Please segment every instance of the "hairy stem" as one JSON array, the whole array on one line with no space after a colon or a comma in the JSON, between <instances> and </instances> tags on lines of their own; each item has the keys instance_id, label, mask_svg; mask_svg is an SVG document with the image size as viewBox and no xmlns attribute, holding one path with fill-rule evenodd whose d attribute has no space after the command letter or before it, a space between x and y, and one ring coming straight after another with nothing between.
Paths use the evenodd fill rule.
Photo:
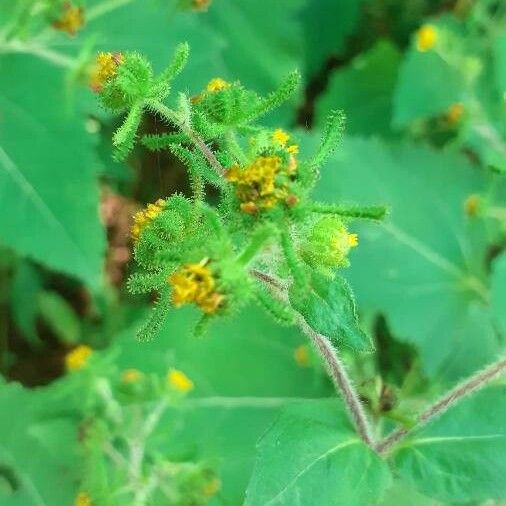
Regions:
<instances>
[{"instance_id":1,"label":"hairy stem","mask_svg":"<svg viewBox=\"0 0 506 506\"><path fill-rule=\"evenodd\" d=\"M371 206L349 205L337 205L318 203L314 203L311 207L311 211L322 214L335 214L346 217L379 220L383 219L387 213L387 208L384 206Z\"/></svg>"},{"instance_id":2,"label":"hairy stem","mask_svg":"<svg viewBox=\"0 0 506 506\"><path fill-rule=\"evenodd\" d=\"M441 398L422 412L417 418L416 423L412 428L402 428L398 429L379 442L376 448L379 453L385 453L402 440L427 423L445 412L453 405L461 400L466 396L484 387L491 381L506 371L506 356L502 358L480 371L465 380L452 389Z\"/></svg>"},{"instance_id":3,"label":"hairy stem","mask_svg":"<svg viewBox=\"0 0 506 506\"><path fill-rule=\"evenodd\" d=\"M224 176L225 170L212 151L194 129L185 121L180 118L177 113L159 101L154 100L150 100L146 102L147 107L158 114L164 119L175 126L179 128L182 132L186 134L203 155L212 167L220 176Z\"/></svg>"},{"instance_id":4,"label":"hairy stem","mask_svg":"<svg viewBox=\"0 0 506 506\"><path fill-rule=\"evenodd\" d=\"M367 418L365 411L356 391L334 347L331 343L328 338L316 332L306 323L301 315L298 319L299 327L311 340L319 352L326 365L330 375L338 391L339 391L348 410L357 432L366 445L374 449L375 445L370 424Z\"/></svg>"},{"instance_id":5,"label":"hairy stem","mask_svg":"<svg viewBox=\"0 0 506 506\"><path fill-rule=\"evenodd\" d=\"M370 424L362 404L356 391L336 350L327 337L316 332L308 325L302 315L298 314L297 318L297 322L303 333L307 335L315 346L326 366L338 393L340 393L349 413L357 432L366 445L368 445L371 449L375 449L375 444ZM268 274L255 270L251 270L252 276L253 275L267 284L282 298L287 298L280 282Z\"/></svg>"}]
</instances>

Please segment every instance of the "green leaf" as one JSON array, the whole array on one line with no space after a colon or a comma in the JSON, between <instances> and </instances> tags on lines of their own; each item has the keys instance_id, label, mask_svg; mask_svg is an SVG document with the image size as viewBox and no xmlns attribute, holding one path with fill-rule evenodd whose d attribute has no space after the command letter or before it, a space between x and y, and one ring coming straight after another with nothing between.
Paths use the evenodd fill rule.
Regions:
<instances>
[{"instance_id":1,"label":"green leaf","mask_svg":"<svg viewBox=\"0 0 506 506\"><path fill-rule=\"evenodd\" d=\"M10 303L14 320L17 326L21 331L26 339L33 345L40 345L36 327L36 318L39 310L37 300L39 294L43 288L42 280L36 268L29 261L21 261L17 265L13 278L10 299Z\"/></svg>"},{"instance_id":2,"label":"green leaf","mask_svg":"<svg viewBox=\"0 0 506 506\"><path fill-rule=\"evenodd\" d=\"M441 375L448 380L454 380L472 372L495 358L502 345L492 326L490 313L487 275L484 268L487 248L486 228L480 220L467 218L462 207L469 194L485 192L488 180L470 166L464 157L450 152L436 152L428 148L406 145L390 149L377 140L347 139L334 157L332 171L324 171L316 193L318 200L337 203L353 202L359 204L388 203L391 213L384 224L357 223L350 228L359 235L360 243L350 256L351 266L346 273L356 294L360 310L385 314L393 335L418 347L425 373L432 376Z\"/></svg>"},{"instance_id":3,"label":"green leaf","mask_svg":"<svg viewBox=\"0 0 506 506\"><path fill-rule=\"evenodd\" d=\"M321 70L327 59L333 56L338 56L345 52L347 43L350 36L356 28L360 18L362 0L342 0L338 2L331 0L309 0L300 14L304 36L306 72L310 77Z\"/></svg>"},{"instance_id":4,"label":"green leaf","mask_svg":"<svg viewBox=\"0 0 506 506\"><path fill-rule=\"evenodd\" d=\"M365 333L360 329L353 294L346 280L337 274L332 278L317 274L313 274L310 291L302 291L293 286L290 292L290 300L294 308L301 313L308 324L316 331L332 339L335 344L347 346L357 351L372 351L372 343Z\"/></svg>"},{"instance_id":5,"label":"green leaf","mask_svg":"<svg viewBox=\"0 0 506 506\"><path fill-rule=\"evenodd\" d=\"M345 112L347 119L346 131L350 134L364 134L387 135L391 132L390 126L392 118L392 96L397 78L400 56L399 52L389 41L380 41L367 52L359 55L345 68L334 73L331 77L327 91L318 99L316 114L317 124L322 125L329 110L337 108L341 109Z\"/></svg>"},{"instance_id":6,"label":"green leaf","mask_svg":"<svg viewBox=\"0 0 506 506\"><path fill-rule=\"evenodd\" d=\"M506 474L506 426L504 422L506 418L505 387L499 386L485 390L462 402L404 443L394 453L393 460L403 479L411 483L424 494L445 501L465 502L474 500L499 499L506 497L506 482L503 478Z\"/></svg>"},{"instance_id":7,"label":"green leaf","mask_svg":"<svg viewBox=\"0 0 506 506\"><path fill-rule=\"evenodd\" d=\"M62 94L63 86L61 71L32 56L22 55L10 55L0 58L0 199L4 211L0 219L0 240L22 255L30 257L52 268L80 278L94 288L100 284L105 237L98 216L98 187L91 154L91 140L84 130L84 119L70 111Z\"/></svg>"},{"instance_id":8,"label":"green leaf","mask_svg":"<svg viewBox=\"0 0 506 506\"><path fill-rule=\"evenodd\" d=\"M434 51L420 52L412 48L407 54L400 68L398 81L394 96L394 126L403 127L413 120L444 112L452 104L462 102L465 89L465 80L460 72L451 66Z\"/></svg>"},{"instance_id":9,"label":"green leaf","mask_svg":"<svg viewBox=\"0 0 506 506\"><path fill-rule=\"evenodd\" d=\"M0 487L0 504L7 506L24 506L61 505L72 504L75 496L75 488L76 472L78 468L76 427L70 420L57 417L47 405L51 400L47 390L27 390L16 384L0 384L0 413L15 413L14 417L0 416L0 468L5 465L13 479L14 488L4 493Z\"/></svg>"},{"instance_id":10,"label":"green leaf","mask_svg":"<svg viewBox=\"0 0 506 506\"><path fill-rule=\"evenodd\" d=\"M79 342L81 333L79 318L70 305L64 298L55 292L44 291L39 294L38 301L38 307L41 316L62 341L69 344L74 344Z\"/></svg>"},{"instance_id":11,"label":"green leaf","mask_svg":"<svg viewBox=\"0 0 506 506\"><path fill-rule=\"evenodd\" d=\"M350 425L343 408L336 399L320 401L297 403L287 407L274 424L259 442L256 463L246 494L245 506L253 506L313 504L321 506L341 504L348 506L370 506L375 505L390 484L391 478L387 465L360 440Z\"/></svg>"},{"instance_id":12,"label":"green leaf","mask_svg":"<svg viewBox=\"0 0 506 506\"><path fill-rule=\"evenodd\" d=\"M506 336L506 257L506 253L503 253L495 259L492 265L491 290L491 298L492 314L494 319L502 333Z\"/></svg>"}]
</instances>

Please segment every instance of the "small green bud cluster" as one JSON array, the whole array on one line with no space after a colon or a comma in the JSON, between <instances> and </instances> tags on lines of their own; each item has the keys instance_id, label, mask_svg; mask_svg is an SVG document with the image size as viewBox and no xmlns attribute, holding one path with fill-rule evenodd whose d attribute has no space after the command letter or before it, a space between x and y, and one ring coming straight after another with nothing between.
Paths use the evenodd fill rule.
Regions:
<instances>
[{"instance_id":1,"label":"small green bud cluster","mask_svg":"<svg viewBox=\"0 0 506 506\"><path fill-rule=\"evenodd\" d=\"M288 304L274 297L262 281L262 273L279 280L282 287L294 285L300 290L309 290L313 271L331 277L335 269L348 265L347 254L358 242L357 236L348 232L346 222L355 217L378 219L386 212L382 207L335 206L314 202L310 195L319 174L319 169L340 141L345 117L339 110L330 114L318 148L311 158L299 159L299 147L284 130L261 127L257 122L259 118L288 99L298 87L299 75L295 72L290 74L277 90L263 97L236 82L230 83L220 78L213 78L202 91L192 96L179 95L174 106L170 108L164 101L170 90L170 82L183 67L188 55L188 47L185 43L177 48L173 62L156 78L148 62L137 54L101 56L105 63L96 73L100 86L93 86L104 106L114 111L128 110L125 121L113 136L117 159L124 159L134 147L139 123L145 111L159 115L174 132L157 135L146 135L140 141L151 150L169 150L187 167L193 195L191 199L178 195L150 204L135 216L132 231L135 259L141 270L129 279L129 290L135 293L156 291L160 294L150 321L141 332L141 337L149 338L156 332L170 308L188 304L196 305L204 316L198 326L200 332L211 318L234 311L252 298L285 324L294 322L294 312ZM213 185L219 190L219 201L216 207L206 201L205 185Z\"/></svg>"}]
</instances>

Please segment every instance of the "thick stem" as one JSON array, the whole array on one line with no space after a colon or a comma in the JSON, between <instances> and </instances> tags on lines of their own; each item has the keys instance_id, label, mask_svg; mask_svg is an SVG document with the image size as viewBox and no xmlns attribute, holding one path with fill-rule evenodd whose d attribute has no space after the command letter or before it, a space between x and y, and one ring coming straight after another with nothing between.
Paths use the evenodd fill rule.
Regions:
<instances>
[{"instance_id":1,"label":"thick stem","mask_svg":"<svg viewBox=\"0 0 506 506\"><path fill-rule=\"evenodd\" d=\"M410 435L428 422L447 411L450 407L466 396L484 387L491 381L506 371L506 356L497 361L462 382L452 389L432 405L425 410L418 416L415 426L411 428L401 428L393 432L377 444L377 451L380 453L385 453L402 440Z\"/></svg>"},{"instance_id":2,"label":"thick stem","mask_svg":"<svg viewBox=\"0 0 506 506\"><path fill-rule=\"evenodd\" d=\"M223 177L225 173L225 170L212 151L198 134L190 125L180 119L176 113L161 102L154 100L149 100L146 104L150 109L157 113L170 123L179 128L182 132L186 134L207 160L211 166L219 175Z\"/></svg>"},{"instance_id":3,"label":"thick stem","mask_svg":"<svg viewBox=\"0 0 506 506\"><path fill-rule=\"evenodd\" d=\"M318 203L315 203L311 205L310 209L314 212L322 214L335 214L346 217L379 220L383 219L387 213L387 208L383 206L371 206L349 205L338 205Z\"/></svg>"},{"instance_id":4,"label":"thick stem","mask_svg":"<svg viewBox=\"0 0 506 506\"><path fill-rule=\"evenodd\" d=\"M357 432L361 438L371 449L375 449L375 445L370 424L358 395L335 349L328 338L316 332L307 324L302 315L298 314L297 322L303 333L307 335L315 346L324 362L332 379L338 393L340 393L349 413ZM267 274L256 270L251 270L252 275L268 284L282 299L287 297L279 281Z\"/></svg>"}]
</instances>

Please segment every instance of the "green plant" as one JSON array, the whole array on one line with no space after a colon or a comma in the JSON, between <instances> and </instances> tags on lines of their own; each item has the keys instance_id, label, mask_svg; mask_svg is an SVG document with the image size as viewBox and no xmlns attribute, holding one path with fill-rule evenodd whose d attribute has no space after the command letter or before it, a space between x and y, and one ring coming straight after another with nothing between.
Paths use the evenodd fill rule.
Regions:
<instances>
[{"instance_id":1,"label":"green plant","mask_svg":"<svg viewBox=\"0 0 506 506\"><path fill-rule=\"evenodd\" d=\"M192 98L180 93L174 110L164 103L169 91L169 83L181 71L188 56L188 45L178 46L172 63L156 78L146 60L137 54L100 54L97 59L98 95L105 107L127 112L125 120L112 137L117 157L124 158L135 146L137 131L144 111L160 116L173 133L145 136L140 141L151 150L167 149L187 166L192 189L192 199L177 194L149 205L135 216L132 233L135 243L134 257L141 270L130 277L129 288L132 293L157 291L159 295L152 316L138 336L147 340L157 332L170 308L192 303L203 313L195 331L201 333L211 319L230 313L254 297L280 324L297 325L310 340L329 373L353 424L345 441L329 447L335 410L326 403L321 410L294 407L262 440L257 466L248 490L246 504L290 504L296 501L314 501L332 504L337 496L348 504L370 504L379 498L392 480L387 463L402 472L417 455L404 450L403 443L471 393L482 388L506 370L504 357L462 382L412 420L379 440L337 351L347 347L356 352L373 352L372 344L359 326L353 294L338 269L348 266L347 254L358 242L357 234L349 234L346 222L358 218L382 220L387 212L382 206L332 205L313 201L310 195L321 167L339 142L344 124L344 115L338 111L330 113L317 150L308 161L298 161L299 145L287 143L292 136L282 130L259 127L255 122L294 92L297 74L291 74L279 88L263 99L239 84L213 78L202 93ZM502 464L497 448L490 448L485 473L491 473L490 486L471 492L465 484L455 484L455 496L465 498L464 490L479 497L501 489L495 477ZM342 452L358 451L365 470L353 469L354 479L368 483L358 492L339 475L338 467L344 464ZM331 466L335 481L330 490L314 491L322 467ZM432 28L427 28L419 38L423 52L434 43ZM495 417L487 421L499 433L475 437L504 440L504 433ZM216 186L220 196L213 206L205 194L206 185ZM305 447L302 441L321 437L322 453ZM279 440L283 441L294 459L289 466L277 446ZM446 437L450 454L451 441L460 441L458 432ZM448 415L439 423L453 425Z\"/></svg>"}]
</instances>

